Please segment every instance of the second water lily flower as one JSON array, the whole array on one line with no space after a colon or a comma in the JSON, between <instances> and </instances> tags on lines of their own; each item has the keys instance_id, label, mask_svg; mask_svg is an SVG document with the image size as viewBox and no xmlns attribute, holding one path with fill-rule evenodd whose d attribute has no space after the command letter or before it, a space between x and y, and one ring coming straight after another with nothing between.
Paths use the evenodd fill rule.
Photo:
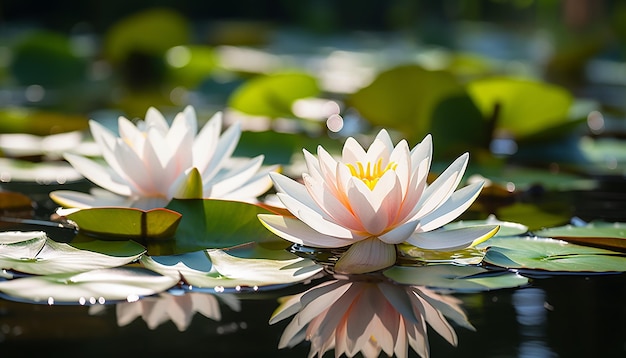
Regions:
<instances>
[{"instance_id":1,"label":"second water lily flower","mask_svg":"<svg viewBox=\"0 0 626 358\"><path fill-rule=\"evenodd\" d=\"M432 157L432 142L430 134L411 150L404 139L394 146L387 131L382 129L367 151L353 137L348 138L344 145L341 158L337 160L320 146L317 151L317 157L305 150L304 154L308 172L302 175L304 185L276 172L270 174L278 193L278 197L295 218L285 216L265 214L259 215L261 222L270 230L279 236L294 243L320 248L348 248L334 265L335 272L346 273L366 273L392 266L396 260L396 245L405 242L424 249L449 251L464 248L486 240L497 232L498 226L466 228L451 230L436 230L455 219L468 208L480 193L483 183L477 182L455 191L462 179L470 156L466 152L453 162L432 184L428 185L427 179Z\"/></svg>"},{"instance_id":2,"label":"second water lily flower","mask_svg":"<svg viewBox=\"0 0 626 358\"><path fill-rule=\"evenodd\" d=\"M247 201L253 201L271 187L271 181L267 174L276 167L262 169L263 155L237 163L231 156L239 141L241 130L238 124L233 124L221 135L222 121L221 113L215 114L199 132L194 107L188 106L183 111L177 114L170 126L162 114L154 108L148 109L145 120L139 120L136 125L123 116L118 119L119 136L95 121L90 121L91 132L102 153L106 166L88 158L72 154L65 154L65 159L86 178L105 190L93 190L92 195L70 191L56 191L51 193L51 198L58 203L67 207L84 208L102 206L121 206L148 209L165 206L172 198L187 194L188 182L201 179L201 193L194 194L203 197Z\"/></svg>"}]
</instances>

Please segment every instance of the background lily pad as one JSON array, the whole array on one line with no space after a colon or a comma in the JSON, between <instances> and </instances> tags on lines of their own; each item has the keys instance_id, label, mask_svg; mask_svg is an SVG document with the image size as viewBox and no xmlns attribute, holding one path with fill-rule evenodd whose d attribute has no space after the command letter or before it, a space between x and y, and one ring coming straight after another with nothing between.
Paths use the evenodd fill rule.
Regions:
<instances>
[{"instance_id":1,"label":"background lily pad","mask_svg":"<svg viewBox=\"0 0 626 358\"><path fill-rule=\"evenodd\" d=\"M314 97L318 95L320 91L316 78L306 73L289 72L287 73L276 73L268 75L260 75L249 80L244 83L234 91L228 101L228 106L244 113L252 115L264 116L272 118L285 117L289 118L294 116L292 110L292 105L295 100L310 97Z\"/></svg>"},{"instance_id":2,"label":"background lily pad","mask_svg":"<svg viewBox=\"0 0 626 358\"><path fill-rule=\"evenodd\" d=\"M438 103L448 96L455 95L464 92L458 81L451 73L444 71L433 71L427 70L417 65L402 65L379 73L372 83L352 94L347 100L348 105L354 108L368 121L373 125L396 129L413 141L420 141L429 132L433 112ZM450 120L457 120L457 117Z\"/></svg>"},{"instance_id":3,"label":"background lily pad","mask_svg":"<svg viewBox=\"0 0 626 358\"><path fill-rule=\"evenodd\" d=\"M477 266L462 266L441 264L417 267L395 266L382 272L385 276L397 282L402 284L424 286L437 289L452 290L462 292L476 292L523 286L528 283L528 278L510 272L502 271L490 271Z\"/></svg>"},{"instance_id":4,"label":"background lily pad","mask_svg":"<svg viewBox=\"0 0 626 358\"><path fill-rule=\"evenodd\" d=\"M626 272L626 255L614 251L572 244L564 241L545 238L495 238L489 241L490 246L483 261L489 264L509 269L540 270L554 272L567 272L571 273L580 272L594 272L598 273L607 272Z\"/></svg>"}]
</instances>

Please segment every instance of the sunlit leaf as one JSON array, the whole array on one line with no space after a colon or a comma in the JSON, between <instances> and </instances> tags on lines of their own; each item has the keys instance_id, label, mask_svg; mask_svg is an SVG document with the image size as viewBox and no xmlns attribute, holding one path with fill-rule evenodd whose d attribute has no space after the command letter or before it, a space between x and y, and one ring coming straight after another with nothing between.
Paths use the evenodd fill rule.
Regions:
<instances>
[{"instance_id":1,"label":"sunlit leaf","mask_svg":"<svg viewBox=\"0 0 626 358\"><path fill-rule=\"evenodd\" d=\"M36 303L57 304L69 303L74 304L86 304L105 303L109 301L127 300L134 301L141 297L155 294L166 290L176 285L178 279L161 275L146 269L135 267L117 267L96 270L80 273L67 273L43 276L35 276L19 278L0 282L0 292L12 297L32 301Z\"/></svg>"},{"instance_id":2,"label":"sunlit leaf","mask_svg":"<svg viewBox=\"0 0 626 358\"><path fill-rule=\"evenodd\" d=\"M445 229L456 229L465 227L476 226L486 226L499 225L500 227L499 231L492 237L515 236L525 234L528 230L528 226L518 223L514 222L502 221L498 219L495 215L490 215L487 219L483 220L462 220L451 223L444 226ZM487 241L481 245L488 244Z\"/></svg>"},{"instance_id":3,"label":"sunlit leaf","mask_svg":"<svg viewBox=\"0 0 626 358\"><path fill-rule=\"evenodd\" d=\"M178 86L183 86L187 88L195 88L208 78L210 77L217 64L218 60L214 50L208 46L196 45L186 45L182 46L176 46L168 49L165 55L168 68L168 78L171 83Z\"/></svg>"},{"instance_id":4,"label":"sunlit leaf","mask_svg":"<svg viewBox=\"0 0 626 358\"><path fill-rule=\"evenodd\" d=\"M519 139L531 136L569 120L568 114L574 98L566 89L545 83L527 80L501 77L493 77L473 81L468 84L467 89L470 96L486 118L493 118L495 110L496 127L507 131Z\"/></svg>"},{"instance_id":5,"label":"sunlit leaf","mask_svg":"<svg viewBox=\"0 0 626 358\"><path fill-rule=\"evenodd\" d=\"M186 282L194 288L214 288L218 291L224 288L234 288L257 287L288 284L298 282L308 278L321 271L322 267L315 264L311 260L300 258L284 250L277 250L267 249L255 244L251 244L227 250L213 249L193 252L180 255L164 256L145 256L140 260L146 267L162 274L174 277L182 276Z\"/></svg>"},{"instance_id":6,"label":"sunlit leaf","mask_svg":"<svg viewBox=\"0 0 626 358\"><path fill-rule=\"evenodd\" d=\"M572 244L565 241L546 238L495 238L489 241L490 245L485 256L484 261L489 264L510 269L541 270L555 272L621 272L626 271L626 255L614 251Z\"/></svg>"},{"instance_id":7,"label":"sunlit leaf","mask_svg":"<svg viewBox=\"0 0 626 358\"><path fill-rule=\"evenodd\" d=\"M626 223L611 223L593 222L583 226L577 226L569 225L544 229L535 232L536 235L543 237L548 237L562 240L577 244L592 246L621 251L626 251Z\"/></svg>"},{"instance_id":8,"label":"sunlit leaf","mask_svg":"<svg viewBox=\"0 0 626 358\"><path fill-rule=\"evenodd\" d=\"M418 267L395 266L384 271L383 274L389 278L399 283L403 284L425 286L437 289L451 290L465 292L475 292L522 286L528 284L528 279L514 273L503 271L492 271L476 266L463 266L438 264Z\"/></svg>"},{"instance_id":9,"label":"sunlit leaf","mask_svg":"<svg viewBox=\"0 0 626 358\"><path fill-rule=\"evenodd\" d=\"M456 78L448 72L427 70L417 65L405 65L390 69L379 74L372 83L351 95L347 100L348 105L356 109L371 124L401 131L409 138L419 140L430 131L431 117L436 106L446 97L462 93L462 89ZM460 120L458 117L450 120Z\"/></svg>"},{"instance_id":10,"label":"sunlit leaf","mask_svg":"<svg viewBox=\"0 0 626 358\"><path fill-rule=\"evenodd\" d=\"M101 237L126 238L155 238L159 239L172 237L176 231L182 215L174 211L162 208L158 208L146 211L132 208L112 208L94 208L82 209L67 215L68 219L76 223L80 231L89 235Z\"/></svg>"},{"instance_id":11,"label":"sunlit leaf","mask_svg":"<svg viewBox=\"0 0 626 358\"><path fill-rule=\"evenodd\" d=\"M81 130L88 129L88 118L84 116L67 114L44 110L40 110L14 107L0 109L0 133L26 133L40 136L44 136Z\"/></svg>"},{"instance_id":12,"label":"sunlit leaf","mask_svg":"<svg viewBox=\"0 0 626 358\"><path fill-rule=\"evenodd\" d=\"M294 117L291 108L294 101L298 99L317 96L320 91L316 78L306 73L289 72L287 73L278 73L267 75L260 75L249 80L236 89L229 99L228 104L230 107L247 114L273 118L282 117Z\"/></svg>"},{"instance_id":13,"label":"sunlit leaf","mask_svg":"<svg viewBox=\"0 0 626 358\"><path fill-rule=\"evenodd\" d=\"M242 202L206 199L174 199L168 204L167 208L182 214L182 218L173 240L166 242L156 242L149 246L149 253L156 252L160 255L169 254L177 254L209 248L225 248L251 242L271 242L288 245L287 243L264 228L257 218L258 214L272 212L256 205Z\"/></svg>"},{"instance_id":14,"label":"sunlit leaf","mask_svg":"<svg viewBox=\"0 0 626 358\"><path fill-rule=\"evenodd\" d=\"M20 238L24 240L0 245L0 268L13 270L25 273L41 275L84 271L125 265L139 258L145 251L144 247L131 241L119 242L112 242L96 241L89 243L83 243L75 247L71 245L57 242L48 238L44 232L34 232L19 234L11 233L0 235L0 237L6 235L6 241L11 241Z\"/></svg>"}]
</instances>

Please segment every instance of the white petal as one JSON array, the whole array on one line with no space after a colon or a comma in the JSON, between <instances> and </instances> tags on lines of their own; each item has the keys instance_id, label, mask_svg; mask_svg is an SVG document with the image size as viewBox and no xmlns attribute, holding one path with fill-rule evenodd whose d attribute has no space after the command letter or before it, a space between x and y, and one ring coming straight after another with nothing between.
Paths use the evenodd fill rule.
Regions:
<instances>
[{"instance_id":1,"label":"white petal","mask_svg":"<svg viewBox=\"0 0 626 358\"><path fill-rule=\"evenodd\" d=\"M351 230L331 221L331 219L320 214L313 209L306 206L293 198L282 193L278 193L277 195L286 208L299 219L307 225L321 234L344 239L354 239L355 235Z\"/></svg>"},{"instance_id":2,"label":"white petal","mask_svg":"<svg viewBox=\"0 0 626 358\"><path fill-rule=\"evenodd\" d=\"M377 135L376 134L375 140L378 140L382 142L387 148L390 153L393 150L394 146L390 136L386 129L381 129Z\"/></svg>"},{"instance_id":3,"label":"white petal","mask_svg":"<svg viewBox=\"0 0 626 358\"><path fill-rule=\"evenodd\" d=\"M431 163L433 147L432 142L432 138L429 133L419 144L414 147L411 151L412 168L418 168L422 166L426 169L425 173L429 172Z\"/></svg>"},{"instance_id":4,"label":"white petal","mask_svg":"<svg viewBox=\"0 0 626 358\"><path fill-rule=\"evenodd\" d=\"M271 166L257 173L246 182L236 189L224 195L223 199L242 201L248 201L250 202L257 201L257 198L267 192L272 186L272 182L268 174L277 170L278 170L278 166Z\"/></svg>"},{"instance_id":5,"label":"white petal","mask_svg":"<svg viewBox=\"0 0 626 358\"><path fill-rule=\"evenodd\" d=\"M344 252L334 267L335 272L349 274L358 274L376 271L389 267L395 264L396 258L396 250L395 245L387 244L375 237L355 242L346 252Z\"/></svg>"},{"instance_id":6,"label":"white petal","mask_svg":"<svg viewBox=\"0 0 626 358\"><path fill-rule=\"evenodd\" d=\"M398 244L403 242L407 240L414 232L419 225L419 221L411 221L403 224L397 227L382 235L379 235L378 238L382 241L389 244Z\"/></svg>"},{"instance_id":7,"label":"white petal","mask_svg":"<svg viewBox=\"0 0 626 358\"><path fill-rule=\"evenodd\" d=\"M350 205L355 214L367 232L371 235L378 235L386 228L388 223L386 214L382 215L378 215L376 208L372 207L372 201L377 201L369 197L373 195L369 188L359 179L353 178L347 192Z\"/></svg>"},{"instance_id":8,"label":"white petal","mask_svg":"<svg viewBox=\"0 0 626 358\"><path fill-rule=\"evenodd\" d=\"M145 118L145 124L149 127L155 127L160 131L165 134L169 129L169 125L160 111L153 107L149 107L146 113Z\"/></svg>"},{"instance_id":9,"label":"white petal","mask_svg":"<svg viewBox=\"0 0 626 358\"><path fill-rule=\"evenodd\" d=\"M408 189L413 171L411 164L410 154L408 144L405 140L402 140L393 150L390 155L389 162L396 164L395 172L400 182L402 189L402 197L405 197Z\"/></svg>"},{"instance_id":10,"label":"white petal","mask_svg":"<svg viewBox=\"0 0 626 358\"><path fill-rule=\"evenodd\" d=\"M234 190L240 187L256 174L263 162L264 157L261 155L250 160L235 168L230 169L223 177L221 175L219 182L213 182L206 183L211 186L211 197L221 197Z\"/></svg>"},{"instance_id":11,"label":"white petal","mask_svg":"<svg viewBox=\"0 0 626 358\"><path fill-rule=\"evenodd\" d=\"M433 230L447 224L455 219L469 208L479 195L483 186L483 182L476 182L460 189L452 194L452 196L442 205L434 211L425 216L420 219L421 226L420 231L428 231Z\"/></svg>"},{"instance_id":12,"label":"white petal","mask_svg":"<svg viewBox=\"0 0 626 358\"><path fill-rule=\"evenodd\" d=\"M307 199L310 198L314 199L314 203L310 205L319 207L330 218L335 222L342 226L346 227L352 230L363 231L363 225L355 218L353 214L332 192L326 183L320 182L303 172L303 180L308 193Z\"/></svg>"},{"instance_id":13,"label":"white petal","mask_svg":"<svg viewBox=\"0 0 626 358\"><path fill-rule=\"evenodd\" d=\"M200 131L194 140L193 147L193 164L201 173L205 171L208 165L215 154L222 126L222 112L216 112Z\"/></svg>"},{"instance_id":14,"label":"white petal","mask_svg":"<svg viewBox=\"0 0 626 358\"><path fill-rule=\"evenodd\" d=\"M117 194L126 196L131 195L132 192L130 187L125 183L120 182L113 179L111 172L101 165L90 159L69 153L65 153L64 157L78 172L97 185L113 192Z\"/></svg>"},{"instance_id":15,"label":"white petal","mask_svg":"<svg viewBox=\"0 0 626 358\"><path fill-rule=\"evenodd\" d=\"M462 178L469 159L468 153L465 153L455 160L431 185L426 188L418 204L420 208L416 214L416 217L421 217L433 211L449 198L459 184Z\"/></svg>"},{"instance_id":16,"label":"white petal","mask_svg":"<svg viewBox=\"0 0 626 358\"><path fill-rule=\"evenodd\" d=\"M342 149L342 161L346 163L355 163L364 159L366 155L366 152L360 144L352 137L348 137L346 140Z\"/></svg>"},{"instance_id":17,"label":"white petal","mask_svg":"<svg viewBox=\"0 0 626 358\"><path fill-rule=\"evenodd\" d=\"M383 163L388 163L390 154L393 147L388 148L384 142L376 138L372 143L368 149L365 157L358 160L363 163L370 163L373 165L381 158Z\"/></svg>"},{"instance_id":18,"label":"white petal","mask_svg":"<svg viewBox=\"0 0 626 358\"><path fill-rule=\"evenodd\" d=\"M283 175L278 173L268 173L278 191L284 193L289 196L300 202L304 205L317 211L321 214L324 212L320 209L316 209L318 206L316 202L312 198L304 185L299 183L294 180Z\"/></svg>"},{"instance_id":19,"label":"white petal","mask_svg":"<svg viewBox=\"0 0 626 358\"><path fill-rule=\"evenodd\" d=\"M321 171L318 158L316 157L305 149L303 149L303 153L308 172L308 174L320 181L323 180L321 173Z\"/></svg>"},{"instance_id":20,"label":"white petal","mask_svg":"<svg viewBox=\"0 0 626 358\"><path fill-rule=\"evenodd\" d=\"M279 215L259 214L258 217L262 224L272 232L284 239L295 243L313 247L326 248L336 248L349 245L354 241L324 235L314 230L299 220L285 217Z\"/></svg>"},{"instance_id":21,"label":"white petal","mask_svg":"<svg viewBox=\"0 0 626 358\"><path fill-rule=\"evenodd\" d=\"M220 137L214 153L202 175L203 179L207 181L214 177L219 170L223 167L224 162L230 158L236 147L240 138L241 132L239 123L235 123L228 128Z\"/></svg>"},{"instance_id":22,"label":"white petal","mask_svg":"<svg viewBox=\"0 0 626 358\"><path fill-rule=\"evenodd\" d=\"M105 197L100 197L81 192L65 190L58 190L50 193L49 196L55 202L65 207L80 208L102 207L109 206L113 206L126 207L130 205L129 200L125 197L112 195Z\"/></svg>"},{"instance_id":23,"label":"white petal","mask_svg":"<svg viewBox=\"0 0 626 358\"><path fill-rule=\"evenodd\" d=\"M417 247L430 250L451 251L462 249L472 246L476 242L481 242L493 236L498 231L499 226L486 225L484 226L468 227L464 228L447 230L441 229L433 231L415 233L405 241Z\"/></svg>"}]
</instances>

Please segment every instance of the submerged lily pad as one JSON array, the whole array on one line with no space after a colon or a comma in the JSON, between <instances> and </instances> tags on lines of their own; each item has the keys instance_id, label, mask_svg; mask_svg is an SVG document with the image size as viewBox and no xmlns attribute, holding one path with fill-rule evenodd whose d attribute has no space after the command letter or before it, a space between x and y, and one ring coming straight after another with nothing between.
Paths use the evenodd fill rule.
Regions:
<instances>
[{"instance_id":1,"label":"submerged lily pad","mask_svg":"<svg viewBox=\"0 0 626 358\"><path fill-rule=\"evenodd\" d=\"M315 264L310 260L298 257L284 250L273 250L264 248L259 245L252 244L236 248L225 250L216 249L199 251L180 255L164 256L145 256L140 260L146 267L162 274L174 277L182 276L186 282L194 288L209 288L220 292L225 289L232 289L239 290L246 287L256 288L266 286L292 284L309 278L322 270L321 266Z\"/></svg>"},{"instance_id":2,"label":"submerged lily pad","mask_svg":"<svg viewBox=\"0 0 626 358\"><path fill-rule=\"evenodd\" d=\"M483 261L489 264L509 269L536 270L555 272L594 272L598 273L605 272L626 272L626 255L615 251L572 244L565 241L546 238L536 238L495 238L489 241L490 246Z\"/></svg>"},{"instance_id":3,"label":"submerged lily pad","mask_svg":"<svg viewBox=\"0 0 626 358\"><path fill-rule=\"evenodd\" d=\"M36 303L57 304L79 304L84 305L88 304L105 303L109 301L134 301L140 298L164 291L176 285L178 279L161 275L146 269L135 267L119 267L95 270L81 273L66 273L43 276L33 276L14 279L0 282L0 291L10 298L18 298Z\"/></svg>"},{"instance_id":4,"label":"submerged lily pad","mask_svg":"<svg viewBox=\"0 0 626 358\"><path fill-rule=\"evenodd\" d=\"M578 226L568 225L540 230L535 232L538 236L555 238L577 244L592 246L622 251L626 251L626 223L613 223L593 222L583 226Z\"/></svg>"},{"instance_id":5,"label":"submerged lily pad","mask_svg":"<svg viewBox=\"0 0 626 358\"><path fill-rule=\"evenodd\" d=\"M93 236L100 237L129 238L133 239L144 238L168 238L173 236L181 219L182 215L174 211L162 208L158 208L146 211L132 208L123 208L94 208L82 209L67 215L67 218L77 224L80 232Z\"/></svg>"},{"instance_id":6,"label":"submerged lily pad","mask_svg":"<svg viewBox=\"0 0 626 358\"><path fill-rule=\"evenodd\" d=\"M385 276L401 284L424 286L432 288L458 291L463 292L476 292L523 286L528 283L528 278L519 275L511 272L503 271L492 271L476 266L462 266L441 264L417 267L395 266L382 272Z\"/></svg>"},{"instance_id":7,"label":"submerged lily pad","mask_svg":"<svg viewBox=\"0 0 626 358\"><path fill-rule=\"evenodd\" d=\"M50 274L78 272L121 266L136 260L145 252L145 248L138 244L131 241L125 242L113 242L97 241L81 243L79 247L57 242L47 237L44 232L25 232L21 234L13 233L2 233L0 242L7 242L0 244L0 268L13 270L29 274L45 275Z\"/></svg>"}]
</instances>

